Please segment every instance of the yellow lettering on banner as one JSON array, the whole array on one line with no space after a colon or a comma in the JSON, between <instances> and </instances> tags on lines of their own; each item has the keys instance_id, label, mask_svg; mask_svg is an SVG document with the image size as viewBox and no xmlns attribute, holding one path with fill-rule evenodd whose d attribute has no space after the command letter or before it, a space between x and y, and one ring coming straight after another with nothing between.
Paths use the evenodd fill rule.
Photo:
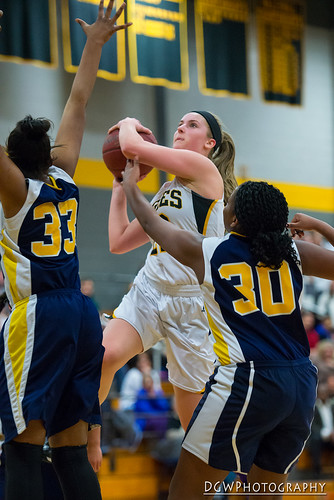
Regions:
<instances>
[{"instance_id":1,"label":"yellow lettering on banner","mask_svg":"<svg viewBox=\"0 0 334 500\"><path fill-rule=\"evenodd\" d=\"M130 66L131 79L137 83L143 83L151 85L163 85L169 88L183 90L189 87L188 60L187 19L187 0L166 0L159 2L155 0L128 0L128 16L133 22L132 29L128 31ZM169 63L153 56L150 61L150 53L145 60L138 56L138 50L143 50L143 45L151 42L155 48L162 44L164 52L169 46L173 46L173 50L179 50L178 57L171 67ZM159 75L154 76L159 71Z\"/></svg>"},{"instance_id":2,"label":"yellow lettering on banner","mask_svg":"<svg viewBox=\"0 0 334 500\"><path fill-rule=\"evenodd\" d=\"M143 35L153 38L158 38L172 41L176 39L175 26L171 24L163 21L165 20L180 23L184 20L184 16L182 13L169 11L164 9L136 4L135 9L135 16L136 20L134 24L134 29L136 34ZM147 19L148 17L153 18L157 18L157 20L151 19Z\"/></svg>"},{"instance_id":3,"label":"yellow lettering on banner","mask_svg":"<svg viewBox=\"0 0 334 500\"><path fill-rule=\"evenodd\" d=\"M270 91L277 94L282 94L286 96L295 96L300 87L300 72L299 55L294 45L294 41L301 42L303 33L304 17L303 15L302 4L297 1L291 4L285 0L279 1L263 0L257 9L257 18L259 35L261 60L261 73L262 83L264 91Z\"/></svg>"},{"instance_id":4,"label":"yellow lettering on banner","mask_svg":"<svg viewBox=\"0 0 334 500\"><path fill-rule=\"evenodd\" d=\"M99 5L100 1L101 0L77 0L78 2L91 4L95 5Z\"/></svg>"},{"instance_id":5,"label":"yellow lettering on banner","mask_svg":"<svg viewBox=\"0 0 334 500\"><path fill-rule=\"evenodd\" d=\"M161 1L163 0L145 0L146 3L157 5L161 4Z\"/></svg>"},{"instance_id":6,"label":"yellow lettering on banner","mask_svg":"<svg viewBox=\"0 0 334 500\"><path fill-rule=\"evenodd\" d=\"M249 8L248 0L197 0L196 5L196 13L201 17L203 22L207 22L213 24L221 24L225 20L241 22L248 22Z\"/></svg>"},{"instance_id":7,"label":"yellow lettering on banner","mask_svg":"<svg viewBox=\"0 0 334 500\"><path fill-rule=\"evenodd\" d=\"M144 0L146 4L147 3L157 5L161 4L162 2L162 0ZM176 3L178 4L183 2L183 0L169 0L170 3Z\"/></svg>"},{"instance_id":8,"label":"yellow lettering on banner","mask_svg":"<svg viewBox=\"0 0 334 500\"><path fill-rule=\"evenodd\" d=\"M176 38L174 25L166 23L161 21L147 20L137 20L135 30L136 34L143 35L153 38L165 39L172 42Z\"/></svg>"},{"instance_id":9,"label":"yellow lettering on banner","mask_svg":"<svg viewBox=\"0 0 334 500\"><path fill-rule=\"evenodd\" d=\"M164 9L136 4L135 7L135 18L141 17L142 18L148 17L168 20L174 22L178 22L180 23L184 21L184 14L180 12L173 11L169 11Z\"/></svg>"}]
</instances>

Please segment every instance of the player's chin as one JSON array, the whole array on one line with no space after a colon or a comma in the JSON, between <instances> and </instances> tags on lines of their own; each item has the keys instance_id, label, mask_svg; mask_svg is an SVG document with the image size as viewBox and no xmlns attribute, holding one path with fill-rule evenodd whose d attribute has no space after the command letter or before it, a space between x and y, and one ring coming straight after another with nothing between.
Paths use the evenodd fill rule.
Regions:
<instances>
[{"instance_id":1,"label":"player's chin","mask_svg":"<svg viewBox=\"0 0 334 500\"><path fill-rule=\"evenodd\" d=\"M173 149L185 149L185 145L183 140L177 139L179 140L174 141L173 144Z\"/></svg>"}]
</instances>

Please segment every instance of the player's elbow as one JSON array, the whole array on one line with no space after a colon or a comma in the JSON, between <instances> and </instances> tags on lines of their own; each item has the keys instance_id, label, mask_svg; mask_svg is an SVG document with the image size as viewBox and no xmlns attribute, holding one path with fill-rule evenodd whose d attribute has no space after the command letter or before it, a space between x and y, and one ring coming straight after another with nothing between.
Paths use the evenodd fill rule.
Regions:
<instances>
[{"instance_id":1,"label":"player's elbow","mask_svg":"<svg viewBox=\"0 0 334 500\"><path fill-rule=\"evenodd\" d=\"M112 241L110 242L109 243L109 250L111 254L120 254L124 253L124 252L120 246L116 241Z\"/></svg>"}]
</instances>

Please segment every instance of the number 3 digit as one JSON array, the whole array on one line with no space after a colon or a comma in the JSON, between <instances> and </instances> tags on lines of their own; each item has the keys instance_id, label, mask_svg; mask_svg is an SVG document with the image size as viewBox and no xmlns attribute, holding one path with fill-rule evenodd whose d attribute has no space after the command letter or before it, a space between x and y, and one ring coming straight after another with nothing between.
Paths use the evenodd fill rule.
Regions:
<instances>
[{"instance_id":1,"label":"number 3 digit","mask_svg":"<svg viewBox=\"0 0 334 500\"><path fill-rule=\"evenodd\" d=\"M44 238L51 243L45 243L45 241L36 241L31 243L31 250L34 255L41 257L51 257L59 255L62 243L61 220L56 207L51 201L40 205L35 208L33 212L33 216L34 220L43 219L49 214L51 217L51 222L45 222ZM75 248L75 233L77 210L77 200L73 198L59 203L58 207L60 215L65 215L70 214L67 224L67 228L71 235L71 238L64 238L64 250L69 254L73 253Z\"/></svg>"}]
</instances>

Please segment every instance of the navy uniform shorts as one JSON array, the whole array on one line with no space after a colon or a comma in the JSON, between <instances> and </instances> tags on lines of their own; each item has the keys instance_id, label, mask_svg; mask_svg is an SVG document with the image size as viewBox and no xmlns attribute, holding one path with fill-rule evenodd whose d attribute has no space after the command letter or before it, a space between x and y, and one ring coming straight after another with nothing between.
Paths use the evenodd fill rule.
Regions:
<instances>
[{"instance_id":1,"label":"navy uniform shorts","mask_svg":"<svg viewBox=\"0 0 334 500\"><path fill-rule=\"evenodd\" d=\"M51 436L75 424L80 420L93 424L101 422L98 398L98 393L104 349L102 345L102 329L98 312L92 301L78 290L68 290L62 289L30 296L16 304L2 329L0 337L0 426L7 442L23 432L30 420L41 419L45 425L47 436Z\"/></svg>"},{"instance_id":2,"label":"navy uniform shorts","mask_svg":"<svg viewBox=\"0 0 334 500\"><path fill-rule=\"evenodd\" d=\"M218 367L207 384L205 393L194 413L183 442L184 448L211 466L219 469L244 473L248 473L253 463L262 469L281 474L289 472L298 460L310 432L316 396L317 378L317 370L306 357L298 360L288 361L249 362Z\"/></svg>"}]
</instances>

